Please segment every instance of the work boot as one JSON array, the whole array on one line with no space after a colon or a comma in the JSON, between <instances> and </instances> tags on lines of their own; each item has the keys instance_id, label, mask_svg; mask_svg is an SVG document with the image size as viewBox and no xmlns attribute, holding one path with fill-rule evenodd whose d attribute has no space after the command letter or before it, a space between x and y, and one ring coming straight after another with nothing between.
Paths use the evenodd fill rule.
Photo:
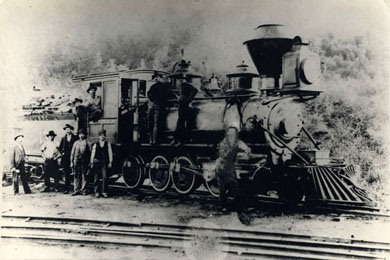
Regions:
<instances>
[{"instance_id":1,"label":"work boot","mask_svg":"<svg viewBox=\"0 0 390 260\"><path fill-rule=\"evenodd\" d=\"M74 192L70 195L73 196L79 195L79 192Z\"/></svg>"}]
</instances>

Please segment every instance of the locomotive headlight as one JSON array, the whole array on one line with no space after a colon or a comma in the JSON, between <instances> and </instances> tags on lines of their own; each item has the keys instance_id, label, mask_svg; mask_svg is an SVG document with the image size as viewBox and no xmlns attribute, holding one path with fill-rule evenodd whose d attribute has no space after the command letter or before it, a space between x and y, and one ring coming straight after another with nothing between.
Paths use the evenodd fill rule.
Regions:
<instances>
[{"instance_id":1,"label":"locomotive headlight","mask_svg":"<svg viewBox=\"0 0 390 260\"><path fill-rule=\"evenodd\" d=\"M300 77L302 82L308 85L318 83L321 72L321 66L320 59L318 55L313 54L301 60L299 71L300 69Z\"/></svg>"}]
</instances>

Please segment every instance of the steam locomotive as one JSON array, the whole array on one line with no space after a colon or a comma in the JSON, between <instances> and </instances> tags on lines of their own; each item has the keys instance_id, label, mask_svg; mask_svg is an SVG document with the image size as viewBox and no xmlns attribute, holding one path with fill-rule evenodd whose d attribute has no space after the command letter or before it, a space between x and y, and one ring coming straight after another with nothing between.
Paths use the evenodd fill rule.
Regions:
<instances>
[{"instance_id":1,"label":"steam locomotive","mask_svg":"<svg viewBox=\"0 0 390 260\"><path fill-rule=\"evenodd\" d=\"M83 90L94 84L102 98L103 116L96 122L90 122L88 126L89 141L97 141L99 129L106 129L107 139L115 145L115 171L119 172L128 188L135 189L141 186L147 178L154 190L164 192L172 186L179 194L189 194L203 184L213 196L218 196L218 185L215 174L215 161L217 157L218 145L223 138L226 129L234 123L240 130L240 137L255 153L264 155L262 160L242 159L238 160L235 166L239 176L249 181L251 192L266 195L270 191L276 191L279 198L285 202L294 203L304 200L352 201L364 203L370 201L363 189L354 184L351 178L360 168L329 157L329 151L320 150L319 146L304 126L303 109L304 102L317 97L321 92L316 88L321 71L319 56L308 49L309 45L298 36L292 37L283 25L271 25L257 26L254 38L244 42L259 74L250 72L245 64L240 64L235 72L227 75L228 83L225 89L210 89L207 96L200 90L192 103L192 114L187 126L187 140L182 146L176 147L169 144L173 137L178 115L177 102L171 101L166 115L164 137L160 144L150 144L147 123L147 115L148 103L147 92L153 83L150 79L156 73L168 76L171 80L171 90L178 93L177 80L184 76L190 79L195 86L200 86L201 76L193 72L190 62L183 60L175 64L173 73L151 70L131 70L78 76L72 79ZM312 147L301 148L301 142L304 137L312 142Z\"/></svg>"}]
</instances>

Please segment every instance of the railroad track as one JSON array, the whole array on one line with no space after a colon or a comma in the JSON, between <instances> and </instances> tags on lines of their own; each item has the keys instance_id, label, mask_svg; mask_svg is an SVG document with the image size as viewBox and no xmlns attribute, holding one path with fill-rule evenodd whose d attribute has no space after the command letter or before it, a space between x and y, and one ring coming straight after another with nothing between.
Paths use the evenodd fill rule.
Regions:
<instances>
[{"instance_id":1,"label":"railroad track","mask_svg":"<svg viewBox=\"0 0 390 260\"><path fill-rule=\"evenodd\" d=\"M306 203L301 203L294 205L294 209L296 212L317 213L329 214L330 213L351 215L355 216L387 218L390 218L390 210L374 206L370 206L365 203L353 202L343 202L327 200L319 201L310 201ZM136 190L130 190L123 184L116 183L116 184L110 186L111 188L128 192L132 194L138 194L154 196L158 197L163 196L169 198L176 198L183 199L183 195L178 194L173 190L168 190L163 193L159 193L149 186L144 186ZM255 200L260 209L278 210L282 210L289 206L276 197L264 196L256 196ZM218 204L218 200L215 196L210 195L208 191L197 190L185 197L196 200L213 201Z\"/></svg>"},{"instance_id":2,"label":"railroad track","mask_svg":"<svg viewBox=\"0 0 390 260\"><path fill-rule=\"evenodd\" d=\"M292 211L290 206L286 204L276 197L264 196L259 195L255 199L257 206L261 209L284 211L287 207L290 212L296 211L298 213L328 214L330 213L366 217L381 218L390 219L390 209L381 208L362 202L344 201L344 202L328 200L315 200L301 203L294 205L294 209ZM116 182L110 185L110 188L119 191L124 191L127 193L153 196L180 199L191 199L203 201L210 201L218 203L218 198L214 197L206 190L197 189L194 192L185 196L179 194L173 189L169 189L163 193L155 191L151 186L145 185L135 190L129 189L124 183ZM41 182L43 181L34 177L34 182ZM64 184L61 180L59 184Z\"/></svg>"},{"instance_id":3,"label":"railroad track","mask_svg":"<svg viewBox=\"0 0 390 260\"><path fill-rule=\"evenodd\" d=\"M200 227L180 225L173 225L150 223L136 223L92 220L84 219L29 216L22 216L2 215L2 239L9 240L25 240L68 245L72 244L88 246L105 245L120 247L140 247L153 250L162 250L162 252L181 252L189 256L193 252L199 252L196 247L206 246L210 249L210 244L215 245L210 250L216 251L220 254L237 258L252 258L301 259L390 259L390 243L377 241L369 241L350 239L343 239L271 232L249 231L211 227Z\"/></svg>"}]
</instances>

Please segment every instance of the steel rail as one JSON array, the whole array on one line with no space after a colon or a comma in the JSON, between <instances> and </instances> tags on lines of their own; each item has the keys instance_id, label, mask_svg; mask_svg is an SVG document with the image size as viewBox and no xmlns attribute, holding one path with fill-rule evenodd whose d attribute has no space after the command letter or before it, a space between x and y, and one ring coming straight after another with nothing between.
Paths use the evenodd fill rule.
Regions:
<instances>
[{"instance_id":1,"label":"steel rail","mask_svg":"<svg viewBox=\"0 0 390 260\"><path fill-rule=\"evenodd\" d=\"M256 256L264 255L273 256L284 256L288 251L288 256L292 258L311 259L340 259L340 257L358 259L382 259L383 256L390 255L390 244L381 242L359 241L351 242L354 240L337 240L329 238L307 236L268 232L253 232L240 230L210 229L216 232L224 231L219 236L222 244L228 246L227 252L231 254L236 254ZM11 229L54 231L60 232L66 238L45 233L36 232L32 234L27 233L8 234L3 232L2 237L7 238L51 240L58 241L66 241L76 243L99 243L120 245L127 246L137 246L169 248L181 248L181 244L174 243L174 240L178 241L189 240L199 233L194 233L194 227L183 230L183 226L172 225L168 225L173 230L151 230L147 223L143 223L142 227L134 227L131 223L127 223L133 229L125 229L124 223L120 222L119 230L112 227L107 227L106 221L103 222L104 226L100 227L92 226L80 226L80 219L27 217L28 222L22 222L23 225L2 225L6 230ZM110 239L104 239L95 235L103 235L120 236L116 240ZM95 224L100 222L81 219L81 224ZM160 241L152 242L153 238L170 242L166 246ZM54 221L56 220L61 223L54 225L47 221ZM234 236L225 233L234 231L238 234ZM211 228L203 228L195 227L199 230L207 231ZM22 220L24 216L15 216L17 220ZM34 220L44 221L41 223L30 223ZM152 226L160 228L162 224L152 224ZM13 216L6 216L6 218L13 220ZM141 238L141 241L134 240L134 237ZM80 239L74 235L84 236ZM109 221L113 225L119 223ZM272 255L267 251L273 251ZM288 239L289 236L296 237ZM162 226L166 228L167 224ZM77 224L70 224L69 222Z\"/></svg>"}]
</instances>

